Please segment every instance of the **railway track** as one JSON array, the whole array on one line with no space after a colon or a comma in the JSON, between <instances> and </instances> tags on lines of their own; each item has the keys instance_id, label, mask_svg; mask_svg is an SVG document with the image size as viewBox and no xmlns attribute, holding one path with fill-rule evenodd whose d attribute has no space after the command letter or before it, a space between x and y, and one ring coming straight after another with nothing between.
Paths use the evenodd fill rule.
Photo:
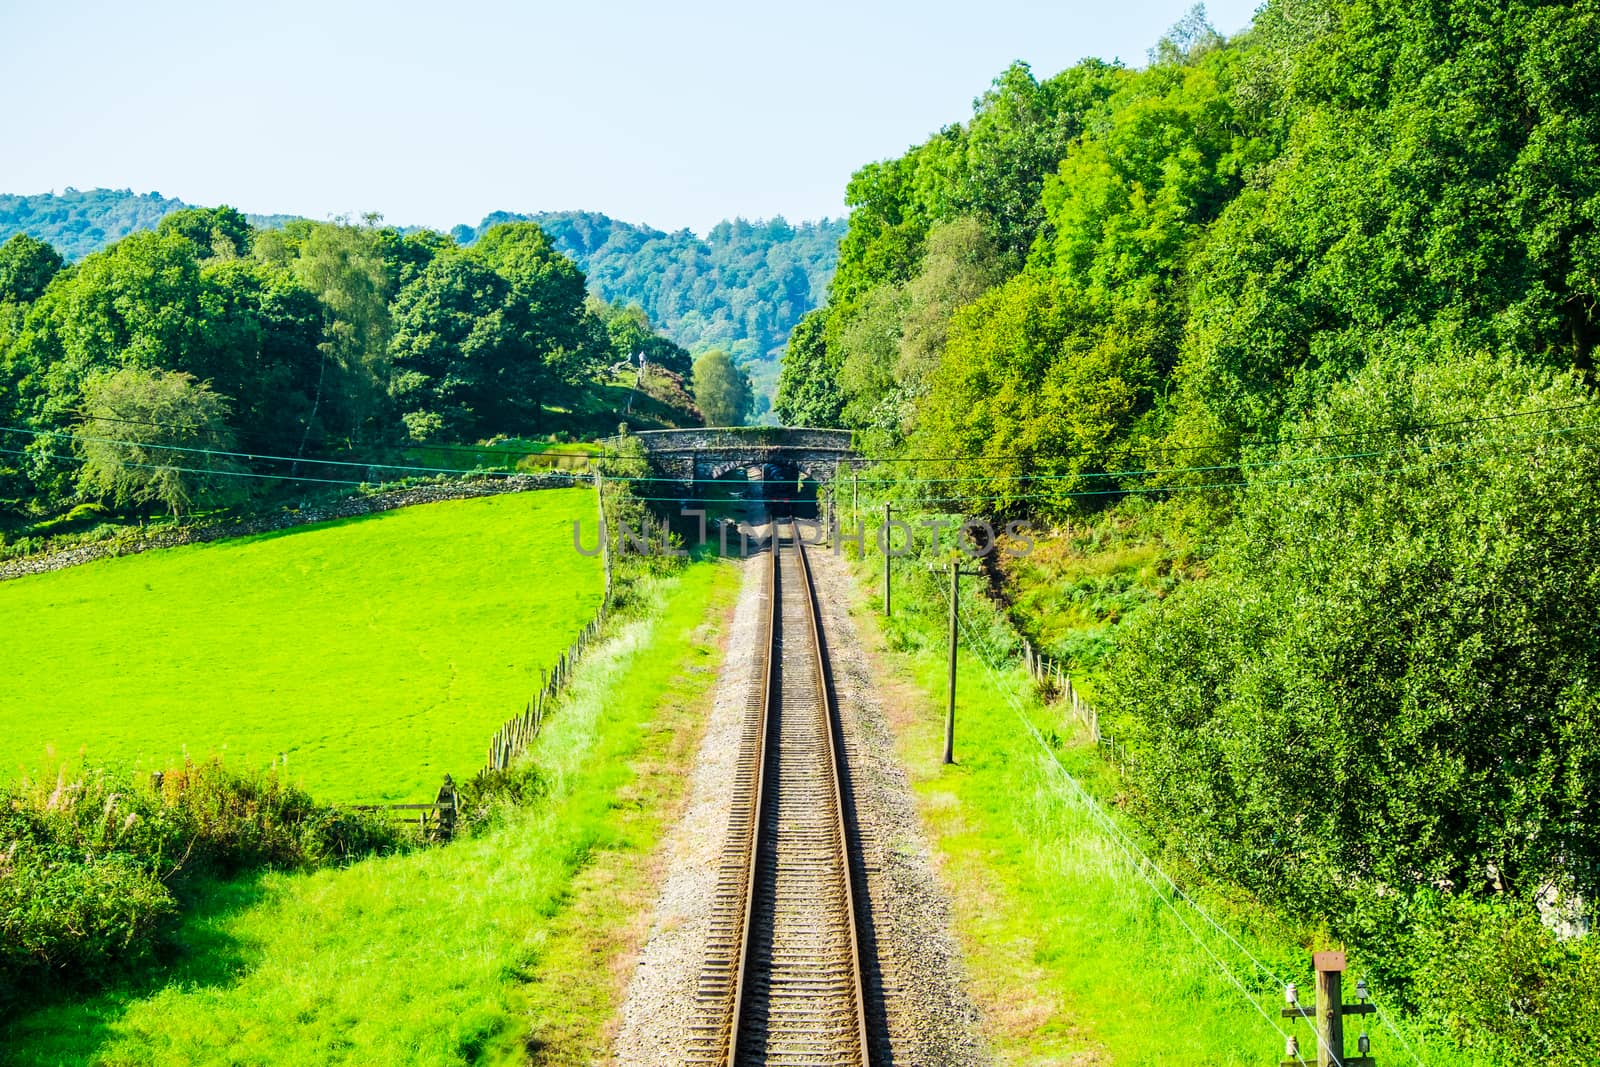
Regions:
<instances>
[{"instance_id":1,"label":"railway track","mask_svg":"<svg viewBox=\"0 0 1600 1067\"><path fill-rule=\"evenodd\" d=\"M871 1060L858 921L835 735L836 711L815 595L802 542L792 524L786 537L775 522L768 567L761 639L764 653L745 713L727 842L721 862L711 932L698 987L699 1016L690 1032L690 1063L713 1065L868 1065Z\"/></svg>"}]
</instances>

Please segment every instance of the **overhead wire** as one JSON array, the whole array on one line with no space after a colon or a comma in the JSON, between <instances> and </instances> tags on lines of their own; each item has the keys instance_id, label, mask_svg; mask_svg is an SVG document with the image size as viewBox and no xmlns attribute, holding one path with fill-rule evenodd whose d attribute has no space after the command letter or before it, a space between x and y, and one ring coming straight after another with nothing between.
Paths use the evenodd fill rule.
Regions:
<instances>
[{"instance_id":1,"label":"overhead wire","mask_svg":"<svg viewBox=\"0 0 1600 1067\"><path fill-rule=\"evenodd\" d=\"M1238 445L1251 447L1305 443L1368 436L1391 436L1459 426L1573 411L1600 406L1600 399L1483 416L1386 426L1374 426L1325 434L1274 436L1249 435L1239 438ZM1051 457L1094 455L1140 455L1173 452L1214 451L1220 446L1215 443L1201 445L1128 447L1061 449L1051 451ZM867 461L886 463L909 462L986 462L1013 464L1015 457L984 457L967 454L909 454Z\"/></svg>"},{"instance_id":2,"label":"overhead wire","mask_svg":"<svg viewBox=\"0 0 1600 1067\"><path fill-rule=\"evenodd\" d=\"M1064 781L1071 785L1083 808L1109 833L1112 840L1123 852L1131 867L1150 887L1197 944L1211 959L1251 1006L1281 1038L1288 1039L1290 1035L1267 1012L1229 966L1183 916L1171 898L1167 896L1149 875L1149 870L1155 870L1191 908L1243 952L1255 967L1282 985L1282 979L1246 948L1175 883L1103 810L1098 802L1061 762L1000 676L984 651L984 646L975 639L957 603L950 599L950 591L943 589L943 593L960 630L988 673L996 691L1000 692L1011 706L1035 743L1047 756Z\"/></svg>"},{"instance_id":3,"label":"overhead wire","mask_svg":"<svg viewBox=\"0 0 1600 1067\"><path fill-rule=\"evenodd\" d=\"M1273 460L1202 466L1153 468L1063 475L974 475L955 477L857 479L857 485L916 485L989 483L1008 480L1036 482L1191 473L1202 474L1228 470L1267 469L1306 463L1324 463L1376 458L1412 450L1417 445L1405 445L1388 449L1320 455L1286 457ZM0 425L0 432L61 440L89 442L249 461L309 464L379 471L458 475L466 472L459 468L297 456L134 441L120 438ZM943 497L945 503L968 499L1047 500L1062 498L1129 495L1156 492L1236 488L1251 484L1275 484L1269 480L1254 479L1184 485L1120 486L1105 489L1025 494L986 494L976 497ZM1429 445L1429 451L1600 431L1600 426L1579 425L1496 438L1485 437ZM611 480L638 483L680 483L682 478L659 475L610 475ZM492 468L477 468L479 474L512 474ZM1277 482L1287 484L1296 480L1286 479ZM928 502L939 502L941 498L928 498ZM652 499L681 499L675 496Z\"/></svg>"},{"instance_id":4,"label":"overhead wire","mask_svg":"<svg viewBox=\"0 0 1600 1067\"><path fill-rule=\"evenodd\" d=\"M1124 486L1101 490L1011 494L1002 499L1013 502L1118 496L1139 496L1225 489L1308 484L1314 482L1390 476L1418 471L1473 465L1511 456L1533 454L1541 449L1535 448L1453 460L1385 467L1336 470L1289 478L1242 480L1171 486ZM293 474L269 473L130 461L128 465L138 469L165 470L219 477L231 477L331 485L358 486L373 484L370 480L342 479ZM902 506L919 506L943 509L989 507L996 501L994 494L954 496L926 496L900 499ZM338 465L365 469L508 478L519 472L482 469L475 471L336 461ZM723 502L728 498L691 493L667 495L637 495L635 499L655 503ZM0 448L0 453L22 456L31 455L65 463L80 462L80 457L56 453ZM547 467L539 473L543 476L567 476L575 486L586 472ZM769 504L814 504L811 497L760 497ZM679 481L669 478L607 476L612 481ZM1594 447L1594 442L1562 442L1572 448ZM201 450L216 454L249 458L252 454ZM1585 432L1598 432L1600 427L1584 427ZM39 435L50 435L43 431L31 431Z\"/></svg>"},{"instance_id":5,"label":"overhead wire","mask_svg":"<svg viewBox=\"0 0 1600 1067\"><path fill-rule=\"evenodd\" d=\"M1373 436L1388 436L1419 433L1438 429L1568 412L1600 406L1600 399L1524 410L1446 420L1366 427L1326 434L1292 435L1247 435L1238 439L1237 444L1246 448ZM1113 446L1108 448L1054 449L1050 458L1109 455L1126 456L1217 450L1217 443L1194 445ZM853 457L847 462L871 464L957 462L968 464L1016 464L1015 456L998 457L958 453L943 454L909 454L873 458ZM448 451L503 454L497 446L451 445L407 442L389 447L412 447ZM170 422L113 416L93 415L96 420L173 429L189 429ZM587 455L603 458L627 458L616 449L602 446ZM513 454L522 450L511 448L502 451Z\"/></svg>"}]
</instances>

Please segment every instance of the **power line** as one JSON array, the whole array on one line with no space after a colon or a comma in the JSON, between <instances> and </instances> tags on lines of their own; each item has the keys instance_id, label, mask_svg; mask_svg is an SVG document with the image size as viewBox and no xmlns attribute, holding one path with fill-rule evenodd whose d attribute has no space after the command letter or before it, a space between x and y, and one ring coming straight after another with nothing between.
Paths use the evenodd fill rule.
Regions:
<instances>
[{"instance_id":1,"label":"power line","mask_svg":"<svg viewBox=\"0 0 1600 1067\"><path fill-rule=\"evenodd\" d=\"M1296 485L1356 477L1382 477L1421 470L1440 469L1477 464L1508 456L1532 454L1537 448L1459 460L1389 467L1334 471L1293 478L1222 482L1193 485L1115 487L1110 489L1009 495L999 498L1010 502L1039 501L1059 502L1064 499L1112 496L1133 496L1279 485ZM369 485L370 481L191 467L174 464L131 462L127 465L140 469L167 470L221 477L237 477L348 486ZM952 505L986 507L996 502L996 494L902 499L906 505L948 508ZM340 464L371 469L426 471L460 476L470 473L486 477L513 477L515 472L487 470L469 472L452 469L391 466L353 463ZM728 502L727 497L690 494L661 496L636 496L640 501L665 503ZM63 462L80 462L79 458L56 453L0 448L0 453L40 457ZM804 497L760 497L765 503L813 504L815 499ZM579 474L557 468L542 473L568 476L576 483ZM630 482L674 479L612 477L613 481ZM212 450L187 450L242 457L249 454L216 452ZM1567 442L1571 448L1593 447L1589 442ZM72 436L23 430L57 438Z\"/></svg>"},{"instance_id":2,"label":"power line","mask_svg":"<svg viewBox=\"0 0 1600 1067\"><path fill-rule=\"evenodd\" d=\"M587 457L600 455L603 450L592 452L545 453L534 449L487 445L472 446L466 445L451 445L427 442L401 441L377 443L379 447L402 449L425 449L433 451L462 452L493 455L521 456L550 454L560 456ZM129 425L137 425L188 432L194 427L156 420L130 418L95 414L83 417L94 420ZM316 462L313 457L295 457L300 462ZM572 444L584 445L583 441Z\"/></svg>"},{"instance_id":3,"label":"power line","mask_svg":"<svg viewBox=\"0 0 1600 1067\"><path fill-rule=\"evenodd\" d=\"M1210 466L1174 467L1061 475L976 475L955 477L860 479L857 484L876 485L982 483L1001 481L1040 482L1187 473L1213 473L1226 470L1263 469L1305 463L1337 462L1381 457L1411 450L1415 445L1403 445L1389 449L1328 455L1296 456L1273 460ZM157 444L101 436L0 425L0 432L209 456L250 461L317 464L339 467L430 474L462 474L462 469L419 465L296 457L189 446ZM1180 490L1232 488L1263 483L1258 479L1253 482L1237 481L1185 486L1115 487L1110 489L1028 494L991 493L969 498L943 497L944 502L998 498L1010 500L1054 500L1060 498L1124 495ZM1580 425L1505 437L1446 442L1430 448L1461 448L1473 445L1596 431L1600 428ZM682 479L670 476L613 476L612 480L636 483L680 483ZM490 468L477 468L485 473L499 473ZM670 500L680 497L660 497L647 499ZM929 498L930 503L940 502L941 498Z\"/></svg>"},{"instance_id":4,"label":"power line","mask_svg":"<svg viewBox=\"0 0 1600 1067\"><path fill-rule=\"evenodd\" d=\"M1195 942L1211 959L1251 1006L1279 1036L1287 1040L1288 1034L1265 1010L1229 966L1183 916L1176 905L1149 875L1149 870L1155 870L1191 908L1243 952L1257 968L1282 985L1283 981L1176 885L1110 817L1076 777L1068 771L1042 736L1012 692L1004 684L981 644L976 641L957 603L951 600L949 590L942 590L960 629L988 673L996 690L1002 693L1035 743L1048 757L1058 773L1073 789L1083 808L1108 832L1111 839L1123 852L1130 865L1160 899Z\"/></svg>"},{"instance_id":5,"label":"power line","mask_svg":"<svg viewBox=\"0 0 1600 1067\"><path fill-rule=\"evenodd\" d=\"M1354 437L1405 434L1472 424L1558 413L1600 406L1600 399L1569 404L1505 413L1399 426L1373 427L1328 434L1271 437L1248 435L1239 439L1239 444L1253 447L1343 439ZM1092 448L1069 449L1053 451L1048 458L1093 455L1136 455L1215 450L1223 446L1213 443L1201 445ZM974 456L965 454L912 455L867 460L874 463L968 462L1015 463L1015 458Z\"/></svg>"},{"instance_id":6,"label":"power line","mask_svg":"<svg viewBox=\"0 0 1600 1067\"><path fill-rule=\"evenodd\" d=\"M1600 399L1512 412L1412 424L1369 427L1335 433L1297 436L1273 436L1247 435L1238 440L1239 445L1251 447L1304 443L1362 437L1420 433L1432 430L1581 410L1600 405ZM1129 456L1216 450L1220 445L1213 443L1200 445L1153 445L1141 447L1121 446L1053 450L1045 460L1081 456ZM915 454L879 457L859 457L848 462L874 464L950 462L967 464L1015 465L1018 458L959 454ZM390 444L386 447L409 447L493 455L510 454L536 455L540 453L513 448L417 443ZM103 421L185 430L191 429L162 421L95 415L88 417ZM594 452L565 454L596 458L629 458L618 450L597 445ZM313 462L305 457L294 457L298 462ZM1032 463L1041 457L1030 457L1022 461ZM1238 465L1218 465L1218 470Z\"/></svg>"},{"instance_id":7,"label":"power line","mask_svg":"<svg viewBox=\"0 0 1600 1067\"><path fill-rule=\"evenodd\" d=\"M1303 463L1328 462L1379 457L1419 449L1459 448L1489 442L1512 441L1570 433L1600 431L1600 426L1569 426L1549 430L1498 438L1481 437L1474 439L1430 444L1407 444L1381 450L1320 455L1316 454L1289 457L1281 459L1201 466L1152 468L1055 474L977 475L923 478L858 478L857 485L880 485L1018 481L1029 482L1065 481L1128 477L1181 473L1209 473L1228 470L1262 469Z\"/></svg>"},{"instance_id":8,"label":"power line","mask_svg":"<svg viewBox=\"0 0 1600 1067\"><path fill-rule=\"evenodd\" d=\"M431 467L419 465L283 456L269 454L135 441L124 439L54 431L36 430L20 427L0 426L0 432L19 434L63 440L107 444L157 451L167 451L196 455L214 456L258 462L278 462L298 464L313 464L374 470L390 470L437 474L462 474L468 472L458 468ZM486 473L512 473L495 471L491 468L478 468Z\"/></svg>"},{"instance_id":9,"label":"power line","mask_svg":"<svg viewBox=\"0 0 1600 1067\"><path fill-rule=\"evenodd\" d=\"M219 470L183 467L169 464L156 464L128 461L125 465L138 469L165 470L228 477L239 477L348 486L360 486L371 483L342 479L334 479L240 471ZM32 456L66 462L81 462L81 458L46 452L36 452L0 447L0 453L22 456Z\"/></svg>"}]
</instances>

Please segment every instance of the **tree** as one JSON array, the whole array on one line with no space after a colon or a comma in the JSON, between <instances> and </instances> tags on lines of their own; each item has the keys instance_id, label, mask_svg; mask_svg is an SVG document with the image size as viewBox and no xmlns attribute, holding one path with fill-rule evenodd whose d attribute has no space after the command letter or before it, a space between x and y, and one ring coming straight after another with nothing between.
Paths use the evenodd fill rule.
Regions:
<instances>
[{"instance_id":1,"label":"tree","mask_svg":"<svg viewBox=\"0 0 1600 1067\"><path fill-rule=\"evenodd\" d=\"M77 447L84 460L78 479L84 493L114 500L118 505L158 503L178 517L195 506L218 506L242 495L235 474L243 469L229 457L213 455L204 450L232 451L234 438L227 425L228 400L187 374L132 366L91 378L86 389Z\"/></svg>"},{"instance_id":2,"label":"tree","mask_svg":"<svg viewBox=\"0 0 1600 1067\"><path fill-rule=\"evenodd\" d=\"M640 356L645 362L680 376L692 374L692 360L687 350L657 332L649 317L639 304L607 303L591 295L587 304L590 313L596 315L603 326L613 361L631 361Z\"/></svg>"},{"instance_id":3,"label":"tree","mask_svg":"<svg viewBox=\"0 0 1600 1067\"><path fill-rule=\"evenodd\" d=\"M191 241L177 235L142 232L130 236L103 251L88 256L73 269L58 274L29 308L26 323L12 350L13 369L19 380L19 414L43 427L60 427L68 422L81 403L84 383L94 373L128 366L157 367L205 375L216 361L216 341L207 330L203 280Z\"/></svg>"},{"instance_id":4,"label":"tree","mask_svg":"<svg viewBox=\"0 0 1600 1067\"><path fill-rule=\"evenodd\" d=\"M1342 384L1278 446L1258 446L1235 520L1206 580L1185 584L1121 636L1106 693L1123 718L1114 728L1139 748L1142 785L1188 857L1270 895L1362 924L1438 884L1463 892L1520 894L1526 903L1547 883L1591 896L1600 883L1600 660L1592 623L1600 609L1600 454L1586 445L1600 425L1592 393L1578 378L1510 359L1436 351L1391 355ZM1548 412L1507 424L1506 411Z\"/></svg>"},{"instance_id":5,"label":"tree","mask_svg":"<svg viewBox=\"0 0 1600 1067\"><path fill-rule=\"evenodd\" d=\"M459 250L438 256L397 296L394 307L395 329L389 356L392 367L390 393L412 438L483 436L521 431L541 391L544 369L532 345L529 306L513 285L472 250Z\"/></svg>"},{"instance_id":6,"label":"tree","mask_svg":"<svg viewBox=\"0 0 1600 1067\"><path fill-rule=\"evenodd\" d=\"M51 245L18 232L0 247L0 303L10 302L22 304L30 303L38 297L63 265L62 257Z\"/></svg>"},{"instance_id":7,"label":"tree","mask_svg":"<svg viewBox=\"0 0 1600 1067\"><path fill-rule=\"evenodd\" d=\"M751 384L747 373L723 350L710 350L696 359L693 370L693 391L696 404L703 414L708 426L741 426L749 416L753 401Z\"/></svg>"},{"instance_id":8,"label":"tree","mask_svg":"<svg viewBox=\"0 0 1600 1067\"><path fill-rule=\"evenodd\" d=\"M359 442L379 415L386 394L389 321L389 271L379 249L377 231L367 226L340 221L311 226L299 243L291 268L296 278L317 297L324 309L322 360L310 410L305 421L299 450L302 454L318 420L345 433L352 442ZM333 398L332 418L321 410L327 398Z\"/></svg>"},{"instance_id":9,"label":"tree","mask_svg":"<svg viewBox=\"0 0 1600 1067\"><path fill-rule=\"evenodd\" d=\"M907 306L894 373L898 383L913 396L922 395L943 354L952 314L972 302L1003 279L999 250L978 218L966 217L935 224L928 234L922 268L904 289Z\"/></svg>"},{"instance_id":10,"label":"tree","mask_svg":"<svg viewBox=\"0 0 1600 1067\"><path fill-rule=\"evenodd\" d=\"M786 425L808 427L830 427L839 425L846 399L837 380L838 365L831 357L826 341L826 311L819 309L803 317L792 332L781 368L774 405L779 420Z\"/></svg>"},{"instance_id":11,"label":"tree","mask_svg":"<svg viewBox=\"0 0 1600 1067\"><path fill-rule=\"evenodd\" d=\"M511 285L511 298L520 306L516 315L524 332L522 342L533 358L528 376L519 383L521 394L532 403L531 415L536 421L546 393L571 392L588 382L611 360L609 345L597 345L586 321L586 279L573 261L558 250L541 228L529 222L492 225L473 245L473 252Z\"/></svg>"},{"instance_id":12,"label":"tree","mask_svg":"<svg viewBox=\"0 0 1600 1067\"><path fill-rule=\"evenodd\" d=\"M225 358L216 359L205 374L213 388L235 399L231 420L243 450L281 455L295 453L310 430L309 442L320 448L327 429L311 412L323 361L324 310L317 297L286 268L250 258L215 260L202 268L209 330Z\"/></svg>"},{"instance_id":13,"label":"tree","mask_svg":"<svg viewBox=\"0 0 1600 1067\"><path fill-rule=\"evenodd\" d=\"M166 215L157 226L157 233L182 236L194 245L198 259L242 257L250 252L255 230L241 213L227 205L214 208L188 208Z\"/></svg>"}]
</instances>

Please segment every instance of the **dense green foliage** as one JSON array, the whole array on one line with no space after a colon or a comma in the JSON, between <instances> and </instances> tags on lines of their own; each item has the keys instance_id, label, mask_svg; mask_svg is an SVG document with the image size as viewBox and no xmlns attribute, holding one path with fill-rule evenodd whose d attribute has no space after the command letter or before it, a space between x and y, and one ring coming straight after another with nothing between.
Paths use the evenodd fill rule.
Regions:
<instances>
[{"instance_id":1,"label":"dense green foliage","mask_svg":"<svg viewBox=\"0 0 1600 1067\"><path fill-rule=\"evenodd\" d=\"M643 353L655 379L687 373L687 354L654 331L642 310L588 300L583 272L533 223L493 226L468 249L433 232L402 233L374 222L291 223L260 231L234 209L225 208L172 210L154 229L134 233L66 268L48 245L18 234L0 250L0 522L12 527L34 523L91 495L128 508L202 509L280 494L298 478L348 480L348 469L317 463L322 457L380 461L406 442L456 442L548 432L613 433L622 409L605 410L615 366ZM652 392L675 422L694 418L681 392L664 383Z\"/></svg>"},{"instance_id":2,"label":"dense green foliage","mask_svg":"<svg viewBox=\"0 0 1600 1067\"><path fill-rule=\"evenodd\" d=\"M665 336L655 340L695 354L718 347L752 368L762 408L774 385L778 362L792 328L804 314L822 302L833 272L845 223L833 220L793 225L783 219L723 221L702 238L686 230L668 233L590 212L560 212L526 215L496 211L476 226L455 226L450 235L461 245L470 245L497 226L532 221L585 273L592 295L621 309L634 307ZM0 196L0 242L16 234L29 234L56 246L70 260L78 260L136 231L184 225L198 245L209 251L214 237L209 227L167 221L169 216L194 211L181 201L122 190L69 191L59 196ZM233 215L240 221L268 229L304 223L289 216ZM422 238L422 247L435 248L448 238L424 230L391 230L388 242L398 244L404 236ZM648 357L679 376L689 374L688 358L675 365L669 348ZM1024 198L1011 194L1018 210L1031 211ZM0 267L0 301L5 299L4 267Z\"/></svg>"},{"instance_id":3,"label":"dense green foliage","mask_svg":"<svg viewBox=\"0 0 1600 1067\"><path fill-rule=\"evenodd\" d=\"M749 377L726 351L712 350L702 354L695 362L693 370L693 388L696 404L703 414L707 426L736 426L744 424L751 411L753 399Z\"/></svg>"},{"instance_id":4,"label":"dense green foliage","mask_svg":"<svg viewBox=\"0 0 1600 1067\"><path fill-rule=\"evenodd\" d=\"M720 347L745 362L776 362L796 321L821 302L831 279L844 223L830 220L794 226L781 218L753 222L740 219L719 223L703 239L686 230L667 233L584 211L523 216L500 213L489 215L478 228L458 227L453 233L464 245L498 224L510 221L534 221L585 270L597 295L608 301L639 305L670 339L694 353Z\"/></svg>"},{"instance_id":5,"label":"dense green foliage","mask_svg":"<svg viewBox=\"0 0 1600 1067\"><path fill-rule=\"evenodd\" d=\"M1105 714L1135 750L1143 811L1176 852L1276 903L1303 908L1355 944L1391 946L1389 976L1414 991L1436 965L1444 912L1419 903L1431 892L1454 902L1491 899L1517 921L1600 895L1600 750L1594 745L1600 652L1593 635L1596 502L1594 352L1600 326L1600 4L1271 0L1237 39L1218 38L1197 9L1160 42L1142 71L1088 61L1041 82L1020 64L1001 75L967 123L948 127L901 158L864 167L850 184L851 214L828 304L793 333L777 400L781 419L805 423L835 412L896 464L888 491L908 506L1114 526L1134 515L1164 566L1138 591L1085 580L1074 594L1097 599L1094 638L1057 646L1105 673ZM1586 1035L1555 992L1534 1007L1500 1002L1482 958L1455 967L1478 981L1448 1021L1460 1033L1505 1033L1504 1062L1579 1062ZM1518 969L1559 985L1582 973L1525 939ZM1536 1012L1528 1026L1492 1016ZM1013 604L1050 599L1016 588Z\"/></svg>"},{"instance_id":6,"label":"dense green foliage","mask_svg":"<svg viewBox=\"0 0 1600 1067\"><path fill-rule=\"evenodd\" d=\"M22 234L16 234L0 246L0 303L19 304L30 303L39 296L63 264L61 255L49 244Z\"/></svg>"},{"instance_id":7,"label":"dense green foliage","mask_svg":"<svg viewBox=\"0 0 1600 1067\"><path fill-rule=\"evenodd\" d=\"M185 209L188 205L155 192L136 194L129 190L96 189L84 192L70 187L59 193L28 195L0 194L0 242L22 232L52 245L70 260L77 260L132 233L156 227L169 214ZM290 220L291 216L279 215L248 215L252 224L265 227L278 226Z\"/></svg>"},{"instance_id":8,"label":"dense green foliage","mask_svg":"<svg viewBox=\"0 0 1600 1067\"><path fill-rule=\"evenodd\" d=\"M190 888L197 879L233 876L261 867L302 870L348 861L398 844L396 836L387 826L358 814L321 805L272 774L243 775L214 760L198 764L188 761L164 772L158 783L93 766L0 786L0 839L7 847L0 865L0 1014L10 1013L25 997L36 1004L48 988L99 983L170 948L165 940Z\"/></svg>"},{"instance_id":9,"label":"dense green foliage","mask_svg":"<svg viewBox=\"0 0 1600 1067\"><path fill-rule=\"evenodd\" d=\"M1146 789L1199 861L1259 890L1333 914L1369 917L1429 887L1531 894L1549 885L1591 893L1600 852L1600 677L1592 621L1600 607L1600 524L1572 520L1591 510L1600 457L1588 444L1600 421L1580 384L1503 362L1482 360L1429 366L1373 365L1335 392L1300 429L1316 444L1279 447L1292 465L1254 468L1209 580L1193 584L1140 618L1123 637L1107 695L1140 739ZM1473 420L1523 406L1568 410L1501 429ZM1353 426L1435 426L1403 435L1340 435ZM1369 455L1356 463L1326 462L1350 451Z\"/></svg>"}]
</instances>

